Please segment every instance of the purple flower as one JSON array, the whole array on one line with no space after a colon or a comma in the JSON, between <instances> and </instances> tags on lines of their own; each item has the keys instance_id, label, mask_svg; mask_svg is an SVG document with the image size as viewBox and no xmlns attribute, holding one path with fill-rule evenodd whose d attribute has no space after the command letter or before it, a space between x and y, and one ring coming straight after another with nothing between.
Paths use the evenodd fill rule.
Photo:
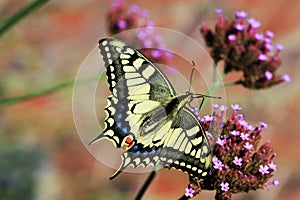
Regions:
<instances>
[{"instance_id":1,"label":"purple flower","mask_svg":"<svg viewBox=\"0 0 300 200\"><path fill-rule=\"evenodd\" d=\"M248 123L244 120L239 120L240 125L246 127L248 126Z\"/></svg>"},{"instance_id":2,"label":"purple flower","mask_svg":"<svg viewBox=\"0 0 300 200\"><path fill-rule=\"evenodd\" d=\"M238 18L246 18L248 15L248 13L244 11L239 11L235 12L235 17Z\"/></svg>"},{"instance_id":3,"label":"purple flower","mask_svg":"<svg viewBox=\"0 0 300 200\"><path fill-rule=\"evenodd\" d=\"M213 108L216 109L220 108L219 107L219 105L217 104L213 104Z\"/></svg>"},{"instance_id":4,"label":"purple flower","mask_svg":"<svg viewBox=\"0 0 300 200\"><path fill-rule=\"evenodd\" d=\"M268 60L268 56L264 54L260 54L258 59L261 61L267 61Z\"/></svg>"},{"instance_id":5,"label":"purple flower","mask_svg":"<svg viewBox=\"0 0 300 200\"><path fill-rule=\"evenodd\" d=\"M130 11L133 13L138 13L140 9L140 7L136 5L131 5L130 7Z\"/></svg>"},{"instance_id":6,"label":"purple flower","mask_svg":"<svg viewBox=\"0 0 300 200\"><path fill-rule=\"evenodd\" d=\"M260 127L263 128L268 128L268 125L266 123L262 122L260 122Z\"/></svg>"},{"instance_id":7,"label":"purple flower","mask_svg":"<svg viewBox=\"0 0 300 200\"><path fill-rule=\"evenodd\" d=\"M276 44L276 48L278 51L282 51L284 49L283 45L280 44Z\"/></svg>"},{"instance_id":8,"label":"purple flower","mask_svg":"<svg viewBox=\"0 0 300 200\"><path fill-rule=\"evenodd\" d=\"M240 135L240 132L235 130L232 130L230 133L234 136L236 136Z\"/></svg>"},{"instance_id":9,"label":"purple flower","mask_svg":"<svg viewBox=\"0 0 300 200\"><path fill-rule=\"evenodd\" d=\"M221 9L215 9L215 11L217 15L221 15L223 12L223 10Z\"/></svg>"},{"instance_id":10,"label":"purple flower","mask_svg":"<svg viewBox=\"0 0 300 200\"><path fill-rule=\"evenodd\" d=\"M274 37L274 33L271 31L267 30L266 33L266 34L269 38L273 38Z\"/></svg>"},{"instance_id":11,"label":"purple flower","mask_svg":"<svg viewBox=\"0 0 300 200\"><path fill-rule=\"evenodd\" d=\"M193 197L195 191L191 188L186 188L185 196L189 197Z\"/></svg>"},{"instance_id":12,"label":"purple flower","mask_svg":"<svg viewBox=\"0 0 300 200\"><path fill-rule=\"evenodd\" d=\"M212 160L213 164L214 163L222 162L216 157L213 157Z\"/></svg>"},{"instance_id":13,"label":"purple flower","mask_svg":"<svg viewBox=\"0 0 300 200\"><path fill-rule=\"evenodd\" d=\"M235 41L236 39L236 35L232 34L228 35L228 40L231 41Z\"/></svg>"},{"instance_id":14,"label":"purple flower","mask_svg":"<svg viewBox=\"0 0 300 200\"><path fill-rule=\"evenodd\" d=\"M252 131L254 130L254 127L252 125L248 125L247 128L247 130Z\"/></svg>"},{"instance_id":15,"label":"purple flower","mask_svg":"<svg viewBox=\"0 0 300 200\"><path fill-rule=\"evenodd\" d=\"M268 166L271 170L276 171L276 164L275 164L272 162L268 164Z\"/></svg>"},{"instance_id":16,"label":"purple flower","mask_svg":"<svg viewBox=\"0 0 300 200\"><path fill-rule=\"evenodd\" d=\"M248 142L246 142L244 146L244 148L248 150L249 151L251 151L253 149L253 145Z\"/></svg>"},{"instance_id":17,"label":"purple flower","mask_svg":"<svg viewBox=\"0 0 300 200\"><path fill-rule=\"evenodd\" d=\"M250 23L251 28L256 29L258 29L261 25L261 23L255 19L253 18L249 18L248 21L249 25Z\"/></svg>"},{"instance_id":18,"label":"purple flower","mask_svg":"<svg viewBox=\"0 0 300 200\"><path fill-rule=\"evenodd\" d=\"M249 138L248 139L249 135L248 133L243 133L243 131L240 135L240 136L242 139L243 140L248 140Z\"/></svg>"},{"instance_id":19,"label":"purple flower","mask_svg":"<svg viewBox=\"0 0 300 200\"><path fill-rule=\"evenodd\" d=\"M241 106L238 104L232 104L231 106L234 111L242 110Z\"/></svg>"},{"instance_id":20,"label":"purple flower","mask_svg":"<svg viewBox=\"0 0 300 200\"><path fill-rule=\"evenodd\" d=\"M242 24L236 24L235 27L238 31L243 31L245 28L246 27Z\"/></svg>"},{"instance_id":21,"label":"purple flower","mask_svg":"<svg viewBox=\"0 0 300 200\"><path fill-rule=\"evenodd\" d=\"M236 156L235 155L233 163L238 166L242 166L242 158L239 158Z\"/></svg>"},{"instance_id":22,"label":"purple flower","mask_svg":"<svg viewBox=\"0 0 300 200\"><path fill-rule=\"evenodd\" d=\"M144 47L148 48L152 47L153 43L152 41L147 39L148 40L144 40L143 43Z\"/></svg>"},{"instance_id":23,"label":"purple flower","mask_svg":"<svg viewBox=\"0 0 300 200\"><path fill-rule=\"evenodd\" d=\"M291 82L291 79L289 75L287 74L285 74L282 76L282 80L285 82Z\"/></svg>"},{"instance_id":24,"label":"purple flower","mask_svg":"<svg viewBox=\"0 0 300 200\"><path fill-rule=\"evenodd\" d=\"M241 120L243 120L245 117L246 116L242 114L238 114L237 117Z\"/></svg>"},{"instance_id":25,"label":"purple flower","mask_svg":"<svg viewBox=\"0 0 300 200\"><path fill-rule=\"evenodd\" d=\"M157 58L161 57L161 51L156 49L151 51L151 55L153 58Z\"/></svg>"},{"instance_id":26,"label":"purple flower","mask_svg":"<svg viewBox=\"0 0 300 200\"><path fill-rule=\"evenodd\" d=\"M125 20L122 20L118 21L118 27L121 29L125 29L127 26L127 22Z\"/></svg>"},{"instance_id":27,"label":"purple flower","mask_svg":"<svg viewBox=\"0 0 300 200\"><path fill-rule=\"evenodd\" d=\"M260 166L259 172L263 175L265 174L269 174L269 170L268 172L269 168L270 167L261 165Z\"/></svg>"},{"instance_id":28,"label":"purple flower","mask_svg":"<svg viewBox=\"0 0 300 200\"><path fill-rule=\"evenodd\" d=\"M214 168L220 170L222 170L224 166L225 165L221 162L217 162L219 163L214 163Z\"/></svg>"},{"instance_id":29,"label":"purple flower","mask_svg":"<svg viewBox=\"0 0 300 200\"><path fill-rule=\"evenodd\" d=\"M227 183L222 182L220 185L221 186L221 190L227 192L229 189L229 183L225 182Z\"/></svg>"},{"instance_id":30,"label":"purple flower","mask_svg":"<svg viewBox=\"0 0 300 200\"><path fill-rule=\"evenodd\" d=\"M214 117L209 115L205 115L203 118L203 120L208 122L213 121Z\"/></svg>"},{"instance_id":31,"label":"purple flower","mask_svg":"<svg viewBox=\"0 0 300 200\"><path fill-rule=\"evenodd\" d=\"M214 165L214 167L213 165L214 169L217 169L222 170L224 166L224 164L217 158L213 158L212 161Z\"/></svg>"},{"instance_id":32,"label":"purple flower","mask_svg":"<svg viewBox=\"0 0 300 200\"><path fill-rule=\"evenodd\" d=\"M256 40L263 40L264 39L264 35L261 33L256 33L255 36Z\"/></svg>"},{"instance_id":33,"label":"purple flower","mask_svg":"<svg viewBox=\"0 0 300 200\"><path fill-rule=\"evenodd\" d=\"M219 108L221 112L224 112L229 108L227 107L223 105L222 104Z\"/></svg>"},{"instance_id":34,"label":"purple flower","mask_svg":"<svg viewBox=\"0 0 300 200\"><path fill-rule=\"evenodd\" d=\"M278 179L275 179L272 181L273 185L277 187L279 184L279 183Z\"/></svg>"},{"instance_id":35,"label":"purple flower","mask_svg":"<svg viewBox=\"0 0 300 200\"><path fill-rule=\"evenodd\" d=\"M138 39L143 40L147 37L147 36L146 32L138 29L137 34Z\"/></svg>"},{"instance_id":36,"label":"purple flower","mask_svg":"<svg viewBox=\"0 0 300 200\"><path fill-rule=\"evenodd\" d=\"M269 44L272 44L272 40L269 38L264 38L264 41Z\"/></svg>"},{"instance_id":37,"label":"purple flower","mask_svg":"<svg viewBox=\"0 0 300 200\"><path fill-rule=\"evenodd\" d=\"M272 49L273 51L273 47L274 48L272 44L268 44L268 42L265 46L267 50L271 51Z\"/></svg>"},{"instance_id":38,"label":"purple flower","mask_svg":"<svg viewBox=\"0 0 300 200\"><path fill-rule=\"evenodd\" d=\"M271 80L273 76L273 74L271 72L267 71L265 73L265 77L267 80Z\"/></svg>"},{"instance_id":39,"label":"purple flower","mask_svg":"<svg viewBox=\"0 0 300 200\"><path fill-rule=\"evenodd\" d=\"M226 145L226 139L223 139L223 140L218 137L216 143L223 147L224 145L225 143Z\"/></svg>"},{"instance_id":40,"label":"purple flower","mask_svg":"<svg viewBox=\"0 0 300 200\"><path fill-rule=\"evenodd\" d=\"M196 111L196 107L192 106L190 106L190 111L195 112Z\"/></svg>"}]
</instances>

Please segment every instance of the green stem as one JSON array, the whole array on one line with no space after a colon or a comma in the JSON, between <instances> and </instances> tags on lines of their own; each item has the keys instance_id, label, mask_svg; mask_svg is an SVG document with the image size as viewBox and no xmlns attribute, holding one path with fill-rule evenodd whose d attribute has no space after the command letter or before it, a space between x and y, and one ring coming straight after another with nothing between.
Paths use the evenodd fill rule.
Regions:
<instances>
[{"instance_id":1,"label":"green stem","mask_svg":"<svg viewBox=\"0 0 300 200\"><path fill-rule=\"evenodd\" d=\"M8 105L14 104L27 100L37 97L47 94L52 93L57 91L74 85L74 80L69 80L71 81L68 81L51 86L22 95L14 97L8 98L0 99L0 107L4 107ZM96 81L101 80L105 77L103 76L98 75L94 76L80 80L78 80L78 83L82 84L89 83L92 81Z\"/></svg>"},{"instance_id":2,"label":"green stem","mask_svg":"<svg viewBox=\"0 0 300 200\"><path fill-rule=\"evenodd\" d=\"M0 101L0 107L4 107L9 105L14 104L27 100L40 96L51 93L70 86L73 86L74 82L75 81L69 81L62 83L52 86L31 92L24 95L22 95L10 98L2 99Z\"/></svg>"},{"instance_id":3,"label":"green stem","mask_svg":"<svg viewBox=\"0 0 300 200\"><path fill-rule=\"evenodd\" d=\"M213 82L214 83L215 83L217 78L217 66L214 62L213 67L213 80L212 78Z\"/></svg>"},{"instance_id":4,"label":"green stem","mask_svg":"<svg viewBox=\"0 0 300 200\"><path fill-rule=\"evenodd\" d=\"M223 79L226 74L223 72L220 77L221 78L217 79L215 77L215 80L212 85L207 94L207 95L211 96L211 95L215 90L216 89L220 86L220 83ZM199 104L199 105L198 109L200 110L200 106L205 104L207 100L207 98L204 98L203 103ZM213 69L216 70L216 68Z\"/></svg>"},{"instance_id":5,"label":"green stem","mask_svg":"<svg viewBox=\"0 0 300 200\"><path fill-rule=\"evenodd\" d=\"M47 2L50 0L35 0L25 6L20 10L0 25L0 37L4 35L9 29L22 19L31 13L39 8Z\"/></svg>"}]
</instances>

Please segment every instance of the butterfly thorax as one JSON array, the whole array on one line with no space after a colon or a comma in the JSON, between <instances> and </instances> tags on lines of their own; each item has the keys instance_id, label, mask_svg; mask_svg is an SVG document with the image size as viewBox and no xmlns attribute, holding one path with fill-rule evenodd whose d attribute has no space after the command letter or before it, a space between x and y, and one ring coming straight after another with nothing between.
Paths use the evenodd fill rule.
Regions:
<instances>
[{"instance_id":1,"label":"butterfly thorax","mask_svg":"<svg viewBox=\"0 0 300 200\"><path fill-rule=\"evenodd\" d=\"M192 98L192 94L191 93L187 93L185 94L180 94L175 96L170 99L165 106L165 109L167 114L176 115L180 109L181 109L187 104L191 102Z\"/></svg>"},{"instance_id":2,"label":"butterfly thorax","mask_svg":"<svg viewBox=\"0 0 300 200\"><path fill-rule=\"evenodd\" d=\"M182 94L174 96L167 101L166 101L162 104L144 115L142 118L142 122L139 128L139 133L138 135L143 137L144 136L148 135L148 134L157 132L160 128L162 126L169 121L171 121L184 106L192 100L192 94L188 93L184 94Z\"/></svg>"}]
</instances>

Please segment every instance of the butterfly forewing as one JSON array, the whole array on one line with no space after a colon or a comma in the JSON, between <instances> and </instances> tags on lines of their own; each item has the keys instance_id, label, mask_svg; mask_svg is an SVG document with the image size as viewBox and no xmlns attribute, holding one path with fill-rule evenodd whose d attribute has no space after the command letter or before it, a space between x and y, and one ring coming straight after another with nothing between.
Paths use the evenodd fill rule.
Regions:
<instances>
[{"instance_id":1,"label":"butterfly forewing","mask_svg":"<svg viewBox=\"0 0 300 200\"><path fill-rule=\"evenodd\" d=\"M137 132L142 121L143 115L149 111L161 106L160 103L165 101L174 95L174 91L171 85L158 68L139 52L129 46L123 42L115 39L104 39L99 41L99 47L107 70L106 72L110 90L112 94L108 99L108 104L106 108L107 116L105 123L105 127L104 134L101 135L96 139L100 139L104 136L108 137L117 147L121 147L123 141L126 136ZM113 136L111 130L115 133Z\"/></svg>"}]
</instances>

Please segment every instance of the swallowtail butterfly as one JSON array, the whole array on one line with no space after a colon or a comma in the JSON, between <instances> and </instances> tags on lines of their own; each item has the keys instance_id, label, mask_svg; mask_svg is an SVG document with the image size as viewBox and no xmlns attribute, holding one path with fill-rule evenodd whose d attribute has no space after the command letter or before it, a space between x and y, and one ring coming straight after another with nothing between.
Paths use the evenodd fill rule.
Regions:
<instances>
[{"instance_id":1,"label":"swallowtail butterfly","mask_svg":"<svg viewBox=\"0 0 300 200\"><path fill-rule=\"evenodd\" d=\"M172 86L160 69L139 51L131 47L121 40L110 38L106 38L99 41L99 46L105 65L108 84L111 94L107 99L105 126L103 132L96 138L91 143L104 139L111 141L117 148L126 148L122 155L122 163L118 170L109 178L112 179L129 166L135 167L142 166L146 167L151 165L154 166L160 165L164 167L175 168L188 173L192 179L201 179L208 174L211 164L211 155L209 142L196 116L185 106L192 101L195 95L189 92L182 94L176 94Z\"/></svg>"}]
</instances>

